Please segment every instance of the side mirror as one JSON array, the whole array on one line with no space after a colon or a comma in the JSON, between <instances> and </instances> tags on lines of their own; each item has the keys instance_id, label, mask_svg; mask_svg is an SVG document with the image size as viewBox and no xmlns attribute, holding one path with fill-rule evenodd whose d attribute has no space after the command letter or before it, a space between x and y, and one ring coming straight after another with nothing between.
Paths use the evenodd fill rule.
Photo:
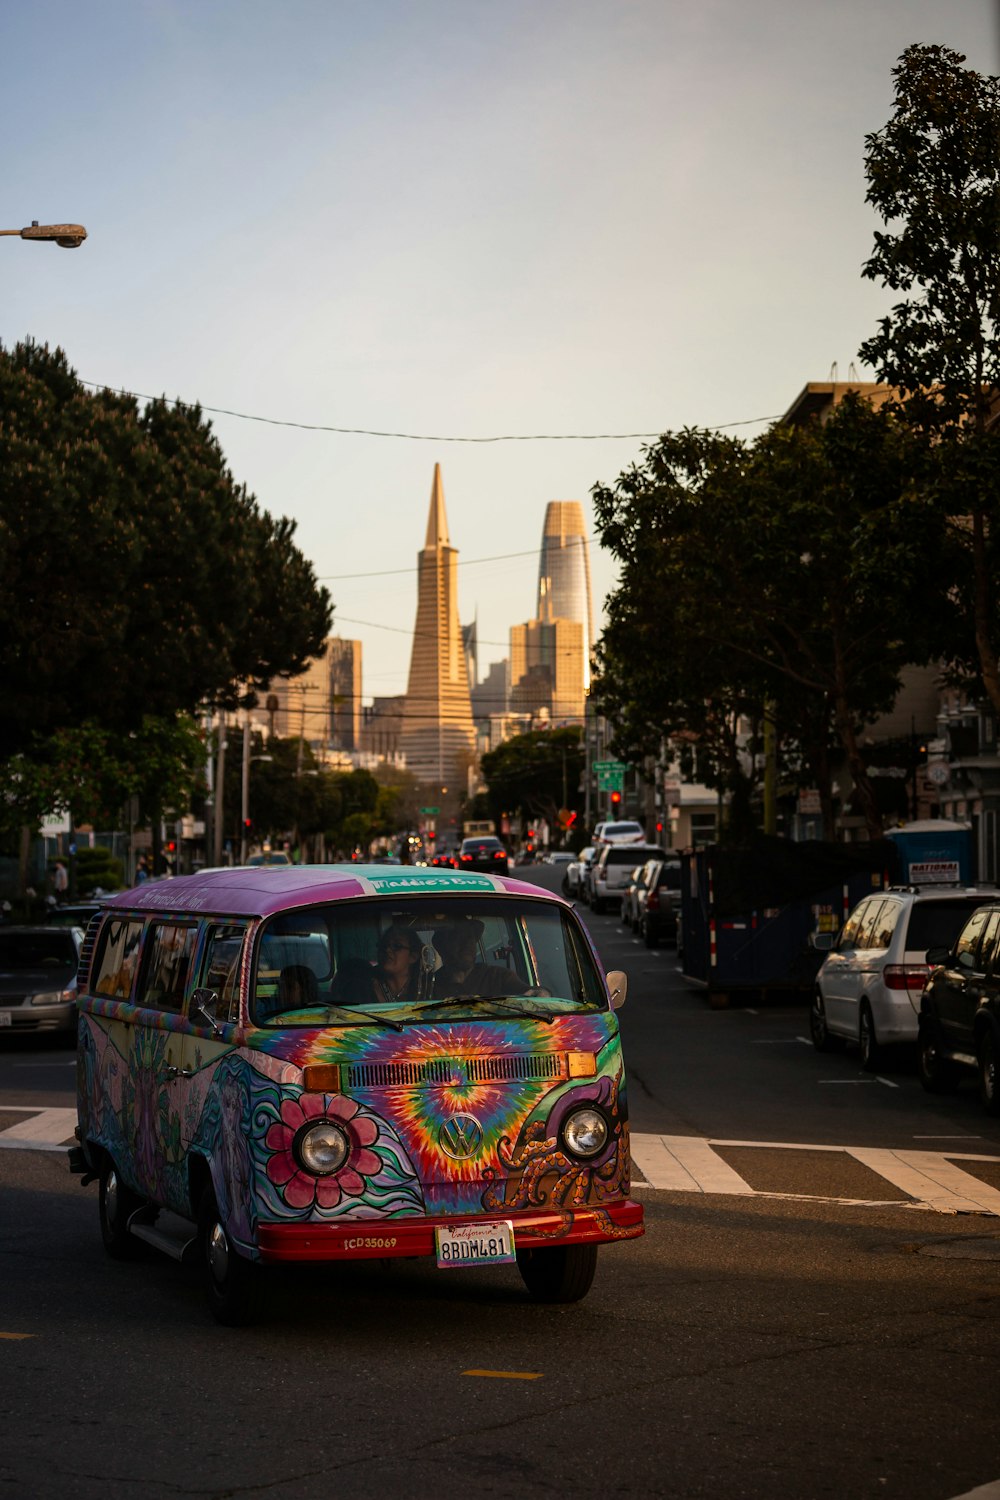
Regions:
<instances>
[{"instance_id":1,"label":"side mirror","mask_svg":"<svg viewBox=\"0 0 1000 1500\"><path fill-rule=\"evenodd\" d=\"M931 968L943 966L947 964L950 956L950 950L946 947L936 947L927 951L925 955L925 963Z\"/></svg>"},{"instance_id":2,"label":"side mirror","mask_svg":"<svg viewBox=\"0 0 1000 1500\"><path fill-rule=\"evenodd\" d=\"M628 982L626 972L618 970L614 970L607 973L606 978L610 994L611 1006L613 1010L619 1010L625 1002Z\"/></svg>"},{"instance_id":3,"label":"side mirror","mask_svg":"<svg viewBox=\"0 0 1000 1500\"><path fill-rule=\"evenodd\" d=\"M837 939L835 934L830 932L815 932L809 937L810 946L816 951L821 952L829 952L835 947Z\"/></svg>"},{"instance_id":4,"label":"side mirror","mask_svg":"<svg viewBox=\"0 0 1000 1500\"><path fill-rule=\"evenodd\" d=\"M975 967L975 959L973 954L968 950L963 950L957 957L957 966L962 969L968 971L972 971Z\"/></svg>"},{"instance_id":5,"label":"side mirror","mask_svg":"<svg viewBox=\"0 0 1000 1500\"><path fill-rule=\"evenodd\" d=\"M216 1035L223 1035L223 1029L215 1013L220 1001L219 991L204 987L198 987L192 993L191 1013L192 1019L202 1018L211 1028Z\"/></svg>"}]
</instances>

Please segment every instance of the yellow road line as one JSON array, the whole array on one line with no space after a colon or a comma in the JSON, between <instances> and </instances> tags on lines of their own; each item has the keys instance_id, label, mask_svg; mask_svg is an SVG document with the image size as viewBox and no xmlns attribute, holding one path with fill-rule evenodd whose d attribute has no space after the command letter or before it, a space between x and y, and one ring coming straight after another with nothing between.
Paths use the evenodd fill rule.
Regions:
<instances>
[{"instance_id":1,"label":"yellow road line","mask_svg":"<svg viewBox=\"0 0 1000 1500\"><path fill-rule=\"evenodd\" d=\"M0 1340L9 1340L14 1341L28 1339L34 1337L34 1335L27 1333L0 1332Z\"/></svg>"},{"instance_id":2,"label":"yellow road line","mask_svg":"<svg viewBox=\"0 0 1000 1500\"><path fill-rule=\"evenodd\" d=\"M518 1380L533 1380L542 1378L542 1372L521 1372L480 1369L469 1369L462 1372L466 1376Z\"/></svg>"}]
</instances>

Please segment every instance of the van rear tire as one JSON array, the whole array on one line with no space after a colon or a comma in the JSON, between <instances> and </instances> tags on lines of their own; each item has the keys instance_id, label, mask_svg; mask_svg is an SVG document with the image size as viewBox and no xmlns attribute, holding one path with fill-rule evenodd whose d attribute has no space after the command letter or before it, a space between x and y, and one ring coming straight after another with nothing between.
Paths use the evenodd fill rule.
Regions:
<instances>
[{"instance_id":1,"label":"van rear tire","mask_svg":"<svg viewBox=\"0 0 1000 1500\"><path fill-rule=\"evenodd\" d=\"M549 1303L568 1303L581 1300L590 1289L596 1272L598 1245L591 1243L547 1247L517 1250L517 1266L532 1300Z\"/></svg>"},{"instance_id":2,"label":"van rear tire","mask_svg":"<svg viewBox=\"0 0 1000 1500\"><path fill-rule=\"evenodd\" d=\"M115 1164L110 1155L104 1154L99 1175L99 1210L102 1241L108 1256L118 1260L138 1260L146 1253L146 1244L129 1233L128 1225L134 1214L145 1206L144 1200L121 1181Z\"/></svg>"}]
</instances>

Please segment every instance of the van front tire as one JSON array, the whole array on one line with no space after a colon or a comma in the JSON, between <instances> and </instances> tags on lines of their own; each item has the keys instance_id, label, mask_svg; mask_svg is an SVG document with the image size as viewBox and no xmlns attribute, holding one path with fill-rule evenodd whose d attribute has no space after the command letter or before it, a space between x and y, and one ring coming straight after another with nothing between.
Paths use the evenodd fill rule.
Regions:
<instances>
[{"instance_id":1,"label":"van front tire","mask_svg":"<svg viewBox=\"0 0 1000 1500\"><path fill-rule=\"evenodd\" d=\"M590 1289L596 1269L598 1246L594 1244L575 1244L566 1246L552 1246L517 1251L517 1265L528 1292L535 1301L551 1303L568 1303L581 1300Z\"/></svg>"},{"instance_id":2,"label":"van front tire","mask_svg":"<svg viewBox=\"0 0 1000 1500\"><path fill-rule=\"evenodd\" d=\"M226 1326L246 1326L254 1321L258 1310L259 1288L259 1272L250 1261L236 1252L229 1241L219 1213L214 1193L209 1186L202 1195L199 1219L199 1249L204 1271L206 1291L210 1310L218 1322Z\"/></svg>"}]
</instances>

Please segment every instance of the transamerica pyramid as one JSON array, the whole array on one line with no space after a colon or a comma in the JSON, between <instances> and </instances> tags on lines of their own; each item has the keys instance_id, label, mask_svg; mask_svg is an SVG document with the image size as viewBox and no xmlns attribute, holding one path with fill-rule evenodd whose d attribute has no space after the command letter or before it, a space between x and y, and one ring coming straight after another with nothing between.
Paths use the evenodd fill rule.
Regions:
<instances>
[{"instance_id":1,"label":"transamerica pyramid","mask_svg":"<svg viewBox=\"0 0 1000 1500\"><path fill-rule=\"evenodd\" d=\"M450 546L440 466L435 464L425 545L418 555L418 597L402 739L408 769L433 792L432 805L439 805L439 796L451 801L464 793L475 752L475 733L472 718L466 656L463 648L457 601L457 550Z\"/></svg>"}]
</instances>

